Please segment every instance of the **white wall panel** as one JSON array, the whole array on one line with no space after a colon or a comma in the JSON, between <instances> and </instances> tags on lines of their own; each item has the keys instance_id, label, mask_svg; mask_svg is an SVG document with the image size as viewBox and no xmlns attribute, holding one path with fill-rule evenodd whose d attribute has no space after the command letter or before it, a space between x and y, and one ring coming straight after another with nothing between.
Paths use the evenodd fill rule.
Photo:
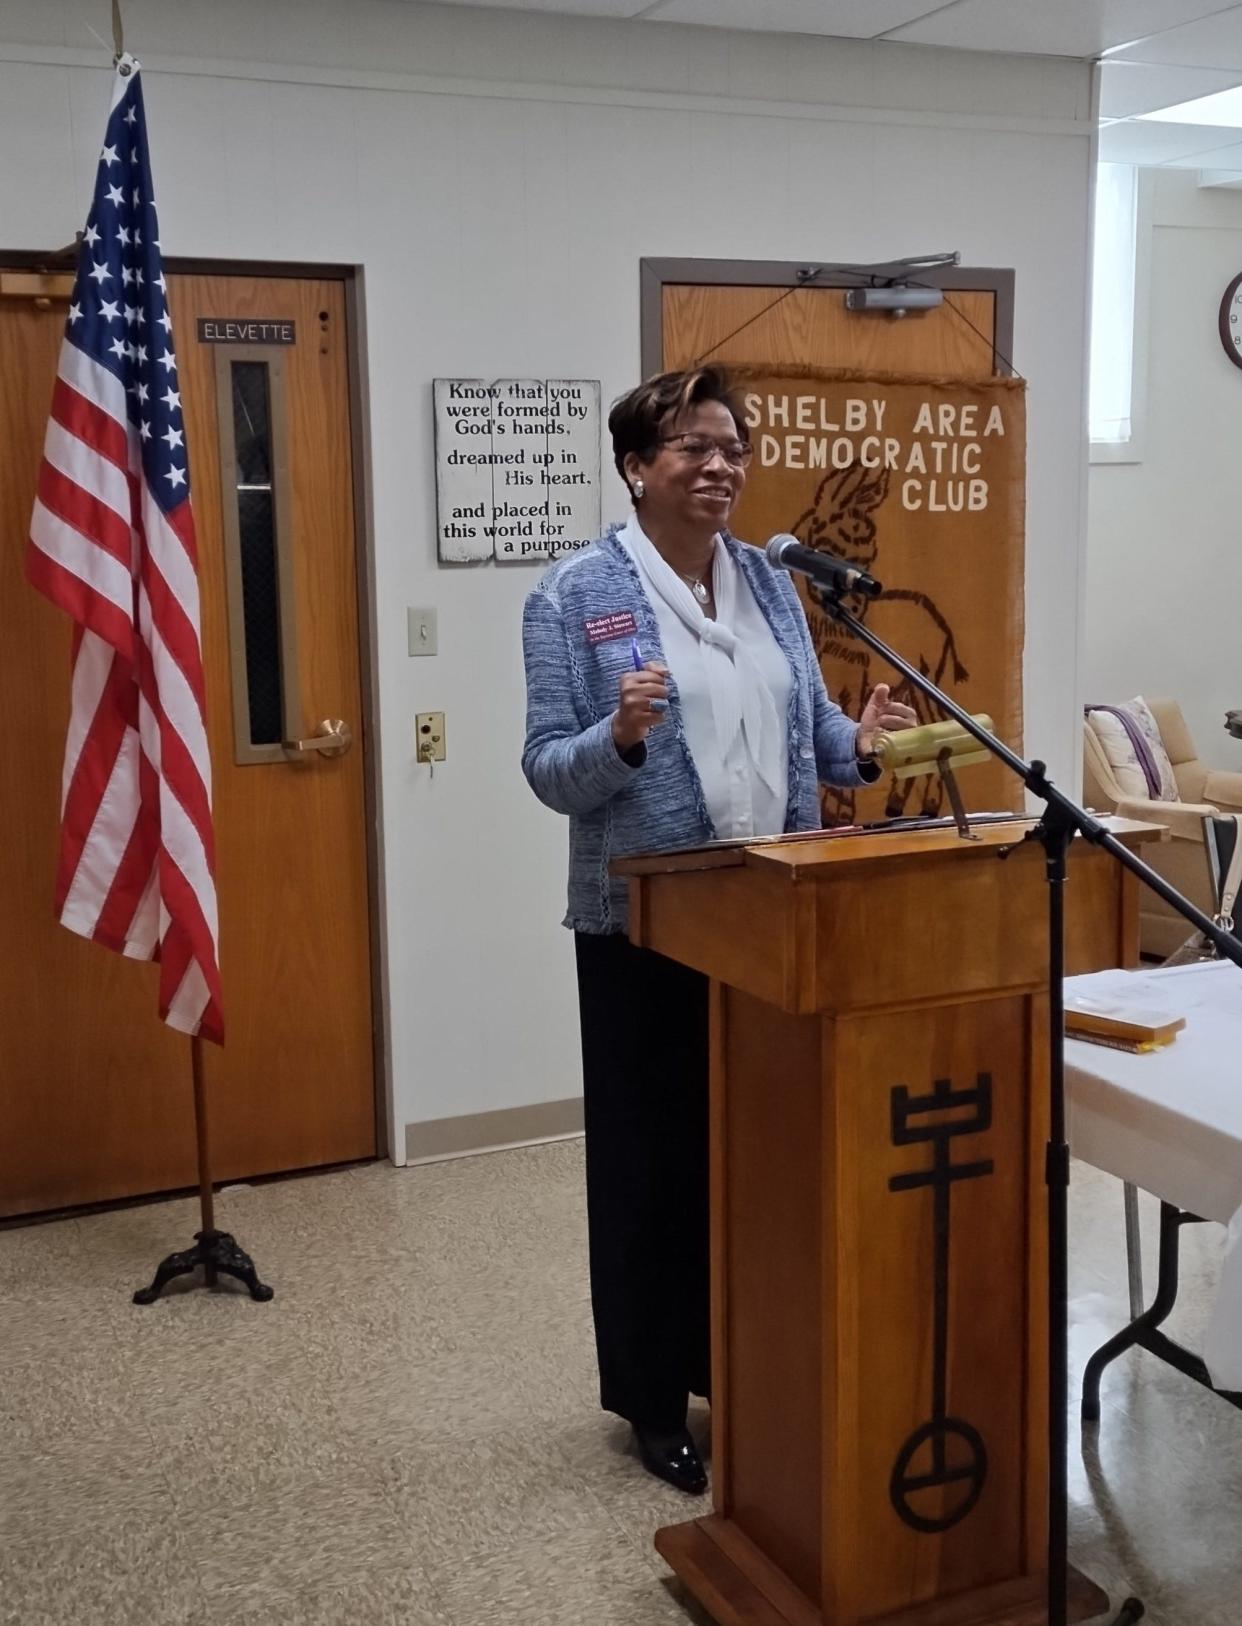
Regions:
<instances>
[{"instance_id":1,"label":"white wall panel","mask_svg":"<svg viewBox=\"0 0 1242 1626\"><path fill-rule=\"evenodd\" d=\"M1081 539L1083 311L1090 138L1087 66L859 43L364 0L324 10L278 0L247 10L205 2L189 8L126 0L130 44L143 57L166 253L358 262L365 269L374 499L383 828L397 1124L565 1097L579 1087L571 941L562 930L566 826L535 803L518 771L523 719L519 617L532 572L436 566L429 381L436 375L599 377L605 404L639 378L639 257L668 255L827 261L960 247L967 262L1017 268L1017 362L1031 377L1028 543L1027 737L1069 781L1077 765L1077 558ZM0 139L32 155L0 176L4 247L64 243L83 221L108 91L107 67L11 65L0 17ZM87 0L64 0L47 12L46 60L78 61ZM413 759L412 715L423 708L447 712L448 759L431 778ZM438 607L439 655L407 658L406 605ZM626 504L604 448L604 515L621 516Z\"/></svg>"},{"instance_id":2,"label":"white wall panel","mask_svg":"<svg viewBox=\"0 0 1242 1626\"><path fill-rule=\"evenodd\" d=\"M1227 359L1217 335L1217 310L1228 281L1242 270L1242 195L1199 190L1192 175L1166 172L1154 178L1151 216L1144 228L1152 232L1146 430L1143 461L1136 464L1091 466L1084 663L1089 700L1115 702L1140 694L1178 699L1203 757L1216 767L1242 769L1242 747L1223 732L1223 712L1242 704L1242 662L1239 658L1238 607L1242 600L1242 509L1238 497L1238 427L1242 419L1242 371Z\"/></svg>"}]
</instances>

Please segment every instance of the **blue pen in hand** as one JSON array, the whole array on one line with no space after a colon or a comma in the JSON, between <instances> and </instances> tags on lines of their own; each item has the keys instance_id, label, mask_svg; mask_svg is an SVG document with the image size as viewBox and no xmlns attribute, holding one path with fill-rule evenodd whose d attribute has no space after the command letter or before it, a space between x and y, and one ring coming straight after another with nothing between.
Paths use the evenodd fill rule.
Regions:
<instances>
[{"instance_id":1,"label":"blue pen in hand","mask_svg":"<svg viewBox=\"0 0 1242 1626\"><path fill-rule=\"evenodd\" d=\"M633 668L636 672L644 671L644 663L637 638L631 638L631 656ZM649 703L653 711L662 712L668 710L668 701L661 699L653 699Z\"/></svg>"}]
</instances>

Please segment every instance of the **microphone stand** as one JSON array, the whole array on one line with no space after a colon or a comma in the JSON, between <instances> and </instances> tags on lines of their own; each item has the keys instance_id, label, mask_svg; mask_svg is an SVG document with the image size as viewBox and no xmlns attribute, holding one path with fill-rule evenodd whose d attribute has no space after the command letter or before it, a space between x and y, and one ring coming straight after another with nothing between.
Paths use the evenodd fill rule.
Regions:
<instances>
[{"instance_id":1,"label":"microphone stand","mask_svg":"<svg viewBox=\"0 0 1242 1626\"><path fill-rule=\"evenodd\" d=\"M1050 1130L1044 1171L1048 1190L1049 1294L1049 1525L1047 1591L1047 1626L1067 1626L1068 1516L1068 1220L1069 1150L1066 1138L1064 1064L1064 901L1068 847L1077 835L1102 848L1192 924L1226 958L1242 969L1242 942L1217 925L1048 779L1043 761L1026 761L974 721L973 717L884 642L841 602L842 586L823 586L811 581L810 593L823 612L869 647L1003 763L1045 804L1041 818L1021 840L1038 842L1044 848L1048 903L1049 983ZM1144 1615L1144 1605L1133 1596L1124 1602L1112 1626L1130 1626ZM1006 848L998 855L1004 858L1016 848Z\"/></svg>"}]
</instances>

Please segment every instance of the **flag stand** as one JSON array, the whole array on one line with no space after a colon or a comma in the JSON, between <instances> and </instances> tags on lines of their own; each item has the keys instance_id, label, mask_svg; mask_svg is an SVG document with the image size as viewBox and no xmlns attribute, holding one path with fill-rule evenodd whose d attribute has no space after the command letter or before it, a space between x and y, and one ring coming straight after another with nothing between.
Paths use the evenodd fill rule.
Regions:
<instances>
[{"instance_id":1,"label":"flag stand","mask_svg":"<svg viewBox=\"0 0 1242 1626\"><path fill-rule=\"evenodd\" d=\"M196 1034L191 1039L191 1049L201 1228L196 1234L194 1248L168 1255L159 1265L151 1285L133 1293L133 1303L152 1304L171 1280L182 1275L193 1275L201 1265L204 1286L215 1288L220 1273L236 1278L246 1286L252 1299L266 1303L274 1297L274 1289L259 1280L254 1263L229 1233L216 1230L214 1220L214 1197L210 1166L206 1098L203 1073L202 1039Z\"/></svg>"}]
</instances>

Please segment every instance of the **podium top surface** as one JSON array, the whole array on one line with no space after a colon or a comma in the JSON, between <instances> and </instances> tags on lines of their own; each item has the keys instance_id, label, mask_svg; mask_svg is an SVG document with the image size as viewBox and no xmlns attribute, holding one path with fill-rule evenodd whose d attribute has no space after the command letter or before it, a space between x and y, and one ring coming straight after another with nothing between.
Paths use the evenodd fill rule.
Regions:
<instances>
[{"instance_id":1,"label":"podium top surface","mask_svg":"<svg viewBox=\"0 0 1242 1626\"><path fill-rule=\"evenodd\" d=\"M879 862L981 852L1016 844L1038 823L1036 816L972 825L973 840L964 840L954 827L906 828L894 831L841 829L710 844L697 848L638 855L613 861L612 873L630 878L740 867L766 868L771 874L785 873L791 881L830 868L834 873ZM1099 822L1129 848L1169 837L1162 825L1106 816Z\"/></svg>"},{"instance_id":2,"label":"podium top surface","mask_svg":"<svg viewBox=\"0 0 1242 1626\"><path fill-rule=\"evenodd\" d=\"M1048 966L1045 861L1040 845L1022 841L1037 819L1013 817L976 826L977 841L961 839L955 827L850 832L819 832L618 860L613 870L630 878L630 940L789 1013L839 1016L912 1004L946 1004L998 991L1047 987ZM1138 881L1098 847L1081 839L1070 846L1066 954L1071 972L1129 963L1137 954ZM1109 818L1106 828L1130 848L1166 837L1161 826ZM996 861L1010 850L1012 863Z\"/></svg>"}]
</instances>

